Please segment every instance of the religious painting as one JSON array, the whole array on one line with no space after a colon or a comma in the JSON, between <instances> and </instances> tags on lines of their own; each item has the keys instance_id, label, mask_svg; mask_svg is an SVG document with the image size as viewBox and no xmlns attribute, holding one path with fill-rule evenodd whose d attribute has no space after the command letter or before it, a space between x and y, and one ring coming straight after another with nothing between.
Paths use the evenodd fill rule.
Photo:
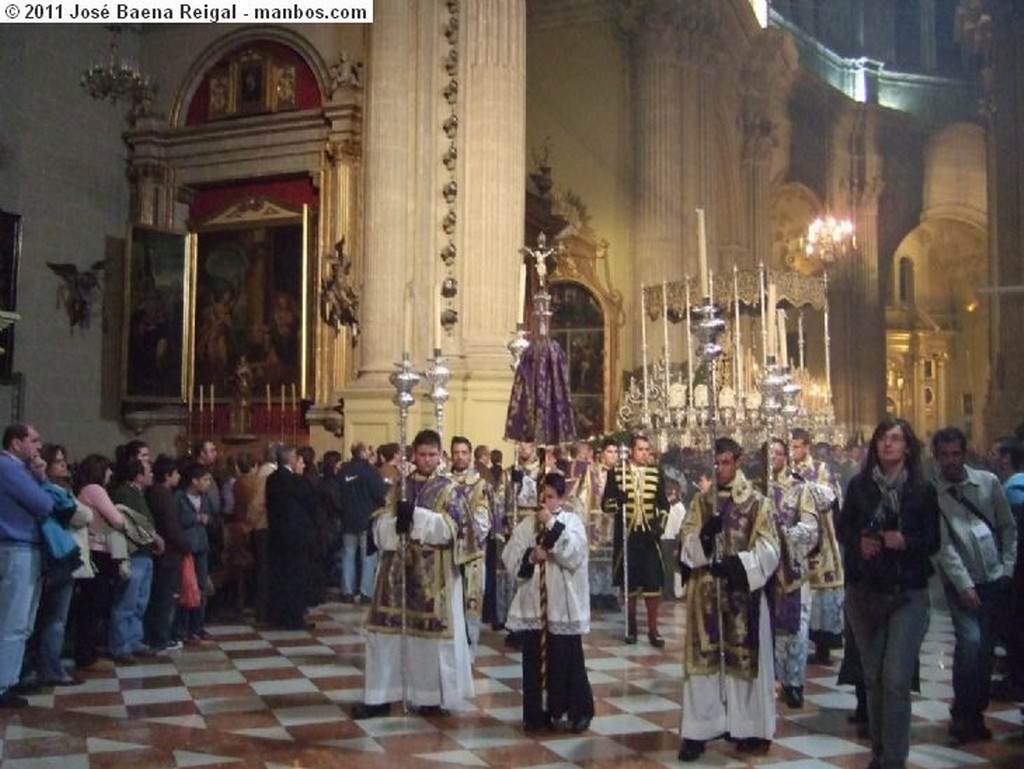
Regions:
<instances>
[{"instance_id":1,"label":"religious painting","mask_svg":"<svg viewBox=\"0 0 1024 769\"><path fill-rule=\"evenodd\" d=\"M236 69L237 75L238 110L242 113L263 112L267 109L266 88L266 61L256 53L242 57L238 60Z\"/></svg>"},{"instance_id":2,"label":"religious painting","mask_svg":"<svg viewBox=\"0 0 1024 769\"><path fill-rule=\"evenodd\" d=\"M126 320L123 339L123 397L126 401L181 400L184 392L185 311L192 238L183 233L133 226L129 237L126 265Z\"/></svg>"},{"instance_id":3,"label":"religious painting","mask_svg":"<svg viewBox=\"0 0 1024 769\"><path fill-rule=\"evenodd\" d=\"M238 384L238 371L246 371L246 387L260 390L269 386L275 393L284 386L303 392L304 354L305 225L301 218L288 221L255 221L246 226L199 231L195 284L193 384L226 396L234 392Z\"/></svg>"},{"instance_id":4,"label":"religious painting","mask_svg":"<svg viewBox=\"0 0 1024 769\"><path fill-rule=\"evenodd\" d=\"M0 311L16 312L17 286L20 263L21 239L21 216L0 210ZM5 326L0 333L0 380L5 382L11 379L13 369L14 349L14 324Z\"/></svg>"},{"instance_id":5,"label":"religious painting","mask_svg":"<svg viewBox=\"0 0 1024 769\"><path fill-rule=\"evenodd\" d=\"M595 295L585 287L573 282L558 282L551 285L552 305L551 337L565 350L568 362L571 401L576 421L577 433L582 436L598 435L605 431L604 412L605 321L603 311Z\"/></svg>"}]
</instances>

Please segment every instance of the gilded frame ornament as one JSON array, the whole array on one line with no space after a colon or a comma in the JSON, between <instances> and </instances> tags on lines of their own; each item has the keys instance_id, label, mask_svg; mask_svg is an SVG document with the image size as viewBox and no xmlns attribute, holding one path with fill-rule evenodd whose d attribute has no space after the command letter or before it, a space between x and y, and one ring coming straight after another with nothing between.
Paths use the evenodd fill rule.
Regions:
<instances>
[{"instance_id":1,"label":"gilded frame ornament","mask_svg":"<svg viewBox=\"0 0 1024 769\"><path fill-rule=\"evenodd\" d=\"M307 205L295 208L258 196L244 199L194 227L197 240L189 293L191 300L186 393L196 394L198 386L217 396L228 396L236 390L236 373L244 364L251 372L251 384L257 394L265 390L267 396L288 390L304 400L309 380L310 306L309 252L312 227L311 214Z\"/></svg>"},{"instance_id":2,"label":"gilded frame ornament","mask_svg":"<svg viewBox=\"0 0 1024 769\"><path fill-rule=\"evenodd\" d=\"M125 263L125 320L123 324L121 394L124 402L182 402L186 393L186 352L189 347L190 323L185 310L190 304L191 270L194 263L195 239L190 233L133 225L128 234Z\"/></svg>"}]
</instances>

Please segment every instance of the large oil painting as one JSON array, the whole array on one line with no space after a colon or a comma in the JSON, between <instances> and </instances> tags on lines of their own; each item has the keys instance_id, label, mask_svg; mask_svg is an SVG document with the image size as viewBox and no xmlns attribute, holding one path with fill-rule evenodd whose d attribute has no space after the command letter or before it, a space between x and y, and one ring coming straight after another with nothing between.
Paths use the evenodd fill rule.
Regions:
<instances>
[{"instance_id":1,"label":"large oil painting","mask_svg":"<svg viewBox=\"0 0 1024 769\"><path fill-rule=\"evenodd\" d=\"M124 398L129 401L168 400L180 401L183 396L184 336L185 331L184 312L190 241L187 234L136 226L131 230L128 248L126 314L124 345Z\"/></svg>"},{"instance_id":2,"label":"large oil painting","mask_svg":"<svg viewBox=\"0 0 1024 769\"><path fill-rule=\"evenodd\" d=\"M302 374L304 229L301 220L297 223L255 223L244 227L199 231L196 273L194 353L195 386L215 387L215 393L227 395L235 390L237 372L246 367L249 385L259 388L297 385L300 392Z\"/></svg>"},{"instance_id":3,"label":"large oil painting","mask_svg":"<svg viewBox=\"0 0 1024 769\"><path fill-rule=\"evenodd\" d=\"M565 352L568 360L570 390L578 436L599 435L605 431L604 408L605 324L603 311L596 297L584 286L571 282L553 283L551 288L553 312L551 334Z\"/></svg>"}]
</instances>

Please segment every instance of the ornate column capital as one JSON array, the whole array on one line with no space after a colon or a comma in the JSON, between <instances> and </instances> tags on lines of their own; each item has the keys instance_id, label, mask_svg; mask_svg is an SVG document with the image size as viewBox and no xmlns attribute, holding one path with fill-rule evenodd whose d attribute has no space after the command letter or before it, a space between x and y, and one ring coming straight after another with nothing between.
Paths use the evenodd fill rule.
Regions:
<instances>
[{"instance_id":1,"label":"ornate column capital","mask_svg":"<svg viewBox=\"0 0 1024 769\"><path fill-rule=\"evenodd\" d=\"M720 26L720 4L715 0L690 0L686 3L675 0L630 0L620 16L620 26L634 41L640 43L647 49L654 49L698 63L706 63L713 59L718 49L714 42Z\"/></svg>"},{"instance_id":2,"label":"ornate column capital","mask_svg":"<svg viewBox=\"0 0 1024 769\"><path fill-rule=\"evenodd\" d=\"M799 66L799 55L791 35L780 30L768 29L759 34L752 42L740 73L740 121L745 159L756 161L768 161L772 152L784 138L784 127L788 125L787 100Z\"/></svg>"}]
</instances>

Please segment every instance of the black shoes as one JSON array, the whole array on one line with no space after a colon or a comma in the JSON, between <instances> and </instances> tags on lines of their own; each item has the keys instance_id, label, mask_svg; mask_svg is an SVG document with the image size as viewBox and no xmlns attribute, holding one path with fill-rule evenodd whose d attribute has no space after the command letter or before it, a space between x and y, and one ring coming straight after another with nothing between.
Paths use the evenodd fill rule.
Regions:
<instances>
[{"instance_id":1,"label":"black shoes","mask_svg":"<svg viewBox=\"0 0 1024 769\"><path fill-rule=\"evenodd\" d=\"M442 717L450 715L449 711L439 705L430 705L428 706L420 706L415 708L413 712L422 717L426 717L433 716Z\"/></svg>"},{"instance_id":2,"label":"black shoes","mask_svg":"<svg viewBox=\"0 0 1024 769\"><path fill-rule=\"evenodd\" d=\"M572 721L569 728L572 733L577 734L583 733L589 729L591 722L591 717L587 716L588 717L582 717Z\"/></svg>"},{"instance_id":3,"label":"black shoes","mask_svg":"<svg viewBox=\"0 0 1024 769\"><path fill-rule=\"evenodd\" d=\"M771 745L771 740L761 738L751 737L738 739L736 742L737 751L741 753L762 755L768 752Z\"/></svg>"},{"instance_id":4,"label":"black shoes","mask_svg":"<svg viewBox=\"0 0 1024 769\"><path fill-rule=\"evenodd\" d=\"M624 637L624 643L630 645L635 645L637 642L637 637L634 632L634 634L629 634Z\"/></svg>"},{"instance_id":5,"label":"black shoes","mask_svg":"<svg viewBox=\"0 0 1024 769\"><path fill-rule=\"evenodd\" d=\"M960 744L972 742L987 741L992 739L992 732L985 726L983 718L979 716L976 718L955 718L951 721L948 731L950 735Z\"/></svg>"},{"instance_id":6,"label":"black shoes","mask_svg":"<svg viewBox=\"0 0 1024 769\"><path fill-rule=\"evenodd\" d=\"M698 740L684 739L683 744L678 753L678 760L685 762L691 762L696 760L704 753L705 747L705 742Z\"/></svg>"},{"instance_id":7,"label":"black shoes","mask_svg":"<svg viewBox=\"0 0 1024 769\"><path fill-rule=\"evenodd\" d=\"M663 637L653 632L649 632L648 635L649 641L652 647L659 648L663 648L666 643Z\"/></svg>"},{"instance_id":8,"label":"black shoes","mask_svg":"<svg viewBox=\"0 0 1024 769\"><path fill-rule=\"evenodd\" d=\"M798 709L802 708L804 704L803 687L797 686L784 686L782 689L782 696L783 700L787 706L794 709Z\"/></svg>"},{"instance_id":9,"label":"black shoes","mask_svg":"<svg viewBox=\"0 0 1024 769\"><path fill-rule=\"evenodd\" d=\"M362 720L389 715L391 710L391 703L385 703L373 705L362 703L357 703L353 708L351 717L355 720Z\"/></svg>"},{"instance_id":10,"label":"black shoes","mask_svg":"<svg viewBox=\"0 0 1024 769\"><path fill-rule=\"evenodd\" d=\"M27 699L7 689L3 694L0 694L0 708L5 709L19 709L28 707L29 703Z\"/></svg>"}]
</instances>

